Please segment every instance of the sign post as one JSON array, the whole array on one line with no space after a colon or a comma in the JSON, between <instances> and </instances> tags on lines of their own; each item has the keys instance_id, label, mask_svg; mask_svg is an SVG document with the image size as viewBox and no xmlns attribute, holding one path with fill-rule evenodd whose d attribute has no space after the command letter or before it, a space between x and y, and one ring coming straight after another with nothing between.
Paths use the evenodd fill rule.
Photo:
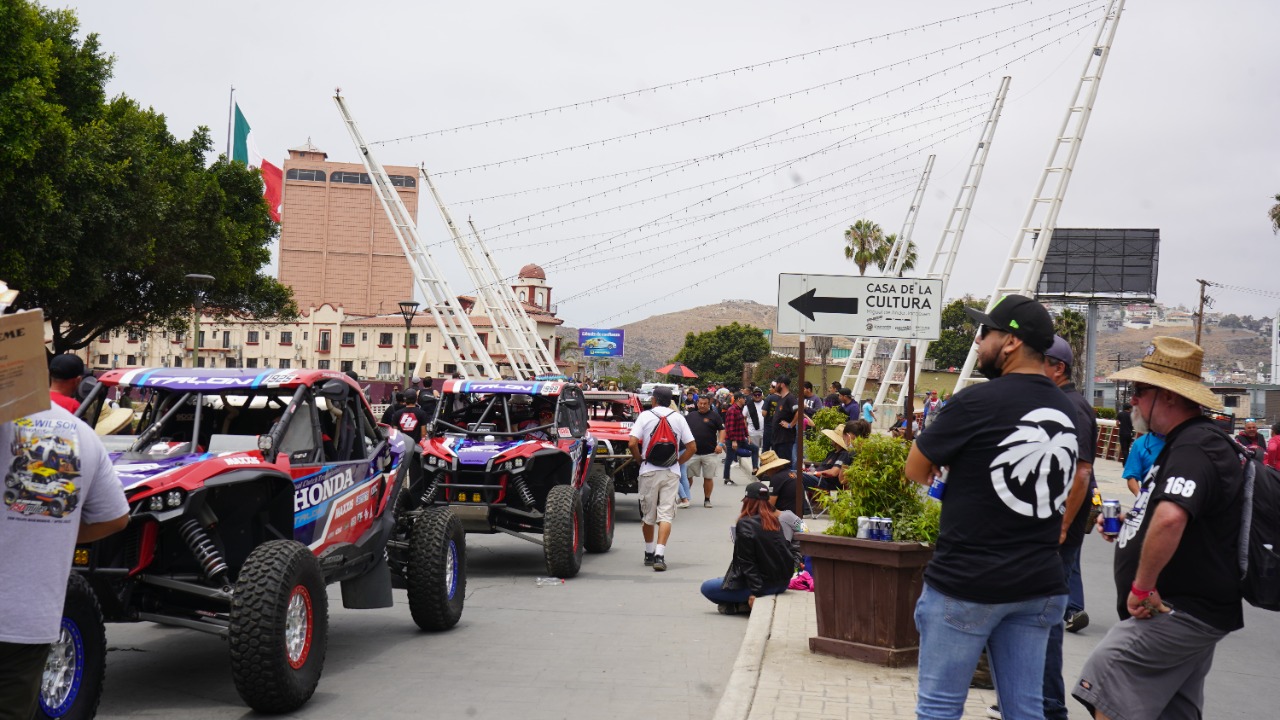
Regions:
<instances>
[{"instance_id":1,"label":"sign post","mask_svg":"<svg viewBox=\"0 0 1280 720\"><path fill-rule=\"evenodd\" d=\"M791 390L797 401L797 411L794 419L795 437L795 447L793 453L793 468L795 472L795 506L799 511L799 517L805 517L804 507L804 437L805 429L803 420L804 414L803 390L805 379L805 337L802 333L799 337L798 354L798 369L796 381Z\"/></svg>"}]
</instances>

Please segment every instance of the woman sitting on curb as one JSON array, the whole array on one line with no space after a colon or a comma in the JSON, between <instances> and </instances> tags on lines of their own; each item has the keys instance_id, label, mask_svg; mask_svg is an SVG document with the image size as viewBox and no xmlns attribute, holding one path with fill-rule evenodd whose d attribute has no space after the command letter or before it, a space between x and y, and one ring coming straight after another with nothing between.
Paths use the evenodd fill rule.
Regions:
<instances>
[{"instance_id":1,"label":"woman sitting on curb","mask_svg":"<svg viewBox=\"0 0 1280 720\"><path fill-rule=\"evenodd\" d=\"M791 545L784 534L778 514L769 504L770 490L764 483L754 482L746 486L741 512L734 529L734 545L732 561L724 577L711 579L702 584L701 591L708 600L716 603L720 613L730 615L748 612L757 596L778 594L786 590L795 569L795 562Z\"/></svg>"}]
</instances>

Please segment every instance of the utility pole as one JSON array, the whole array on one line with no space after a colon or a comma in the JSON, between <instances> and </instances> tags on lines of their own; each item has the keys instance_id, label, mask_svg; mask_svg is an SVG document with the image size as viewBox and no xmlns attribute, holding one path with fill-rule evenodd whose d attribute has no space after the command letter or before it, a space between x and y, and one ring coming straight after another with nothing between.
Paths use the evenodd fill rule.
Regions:
<instances>
[{"instance_id":1,"label":"utility pole","mask_svg":"<svg viewBox=\"0 0 1280 720\"><path fill-rule=\"evenodd\" d=\"M1121 384L1126 381L1117 381L1115 389L1115 398L1116 396L1115 407L1116 411L1119 412L1124 403L1123 399L1124 395L1120 392ZM1119 352L1117 352L1114 359L1116 366L1116 373L1120 372L1122 362L1128 359L1126 356Z\"/></svg>"},{"instance_id":2,"label":"utility pole","mask_svg":"<svg viewBox=\"0 0 1280 720\"><path fill-rule=\"evenodd\" d=\"M1196 279L1200 285L1199 304L1198 310L1196 314L1196 324L1195 343L1200 346L1202 330L1204 323L1204 312L1206 303L1209 299L1206 295L1206 287L1212 283L1202 279Z\"/></svg>"}]
</instances>

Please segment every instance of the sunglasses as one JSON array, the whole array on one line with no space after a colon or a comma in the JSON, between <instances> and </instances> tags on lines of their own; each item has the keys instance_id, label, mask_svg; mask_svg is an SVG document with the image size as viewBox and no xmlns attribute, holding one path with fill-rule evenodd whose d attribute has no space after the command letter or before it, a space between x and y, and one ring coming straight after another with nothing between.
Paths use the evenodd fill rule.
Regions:
<instances>
[{"instance_id":1,"label":"sunglasses","mask_svg":"<svg viewBox=\"0 0 1280 720\"><path fill-rule=\"evenodd\" d=\"M1153 386L1144 386L1142 387L1135 387L1132 397L1136 400L1141 398L1142 394L1150 390L1157 389Z\"/></svg>"},{"instance_id":2,"label":"sunglasses","mask_svg":"<svg viewBox=\"0 0 1280 720\"><path fill-rule=\"evenodd\" d=\"M1004 331L998 328L991 327L984 324L979 326L978 331L978 336L980 340L985 339L988 334L992 332L999 332L1003 333Z\"/></svg>"}]
</instances>

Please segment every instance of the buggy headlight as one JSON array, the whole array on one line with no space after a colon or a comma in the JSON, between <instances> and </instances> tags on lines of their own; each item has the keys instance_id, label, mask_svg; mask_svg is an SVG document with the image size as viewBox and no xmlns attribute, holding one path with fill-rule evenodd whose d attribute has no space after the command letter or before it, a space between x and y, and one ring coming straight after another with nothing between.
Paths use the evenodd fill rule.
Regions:
<instances>
[{"instance_id":1,"label":"buggy headlight","mask_svg":"<svg viewBox=\"0 0 1280 720\"><path fill-rule=\"evenodd\" d=\"M164 503L164 497L160 493L149 498L148 503L148 509L153 512L163 511L165 506Z\"/></svg>"},{"instance_id":2,"label":"buggy headlight","mask_svg":"<svg viewBox=\"0 0 1280 720\"><path fill-rule=\"evenodd\" d=\"M175 489L166 493L165 498L165 503L168 508L173 509L181 506L184 500L184 495L183 491Z\"/></svg>"}]
</instances>

